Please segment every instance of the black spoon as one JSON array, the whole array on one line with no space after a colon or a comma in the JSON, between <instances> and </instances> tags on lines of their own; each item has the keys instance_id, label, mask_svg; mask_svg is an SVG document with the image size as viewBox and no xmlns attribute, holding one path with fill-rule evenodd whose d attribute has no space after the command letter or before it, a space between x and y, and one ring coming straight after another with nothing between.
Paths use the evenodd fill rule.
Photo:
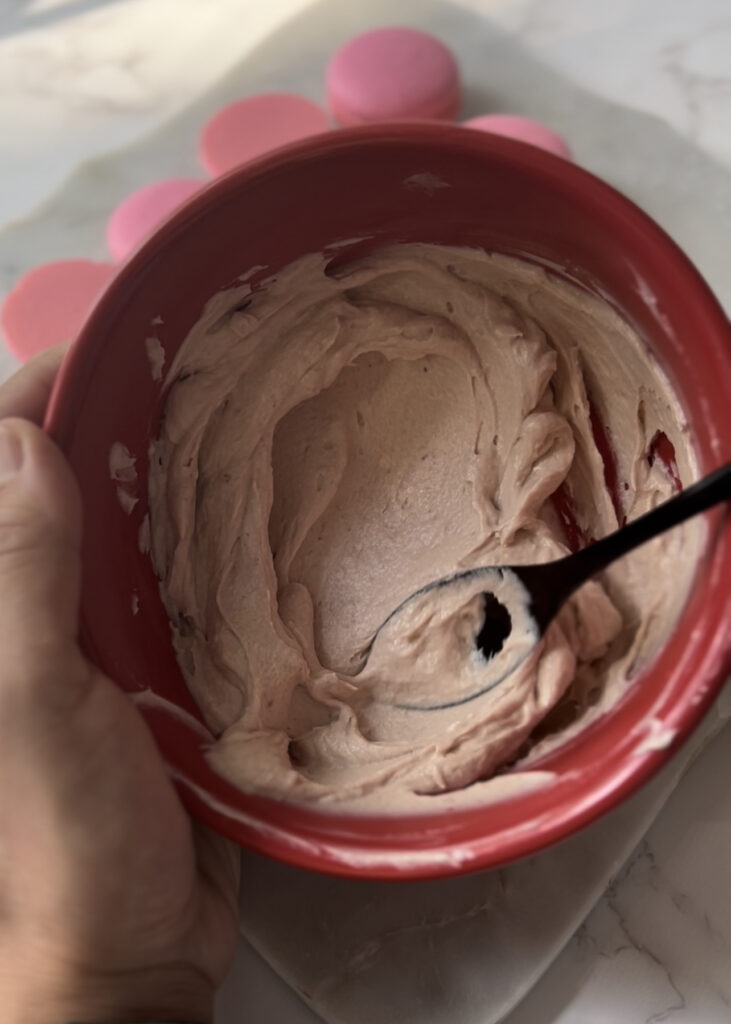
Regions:
<instances>
[{"instance_id":1,"label":"black spoon","mask_svg":"<svg viewBox=\"0 0 731 1024\"><path fill-rule=\"evenodd\" d=\"M563 604L583 583L635 548L714 505L731 499L731 462L644 515L606 537L572 554L547 564L482 567L459 573L430 583L405 600L384 621L360 656L360 663L352 674L357 675L366 669L376 646L379 659L388 658L389 673L396 673L396 682L403 680L405 700L392 703L407 710L437 710L471 701L494 687L528 657ZM477 682L476 668L481 669L483 685L438 701L419 694L420 679L409 677L412 651L423 650L428 630L441 627L444 632L456 621L463 627L459 642L464 641L470 623L478 622L467 641L472 651L480 651L483 660L476 666L470 662L468 684ZM511 612L494 591L504 591L506 586L520 595L521 642L508 658L503 645L515 628L515 601ZM462 596L454 599L454 610L439 616L439 604L458 588ZM437 670L428 669L438 686ZM496 671L486 673L489 663ZM434 603L437 591L444 592Z\"/></svg>"}]
</instances>

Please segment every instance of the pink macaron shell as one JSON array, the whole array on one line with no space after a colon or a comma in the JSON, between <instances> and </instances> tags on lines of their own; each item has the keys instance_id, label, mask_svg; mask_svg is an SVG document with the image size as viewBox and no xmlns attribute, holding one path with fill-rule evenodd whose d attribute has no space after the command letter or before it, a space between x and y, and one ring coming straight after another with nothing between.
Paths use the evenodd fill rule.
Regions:
<instances>
[{"instance_id":1,"label":"pink macaron shell","mask_svg":"<svg viewBox=\"0 0 731 1024\"><path fill-rule=\"evenodd\" d=\"M268 151L303 138L330 130L331 124L325 111L315 103L301 96L283 93L268 93L249 97L226 106L205 123L199 141L199 155L204 168L213 176L218 176Z\"/></svg>"},{"instance_id":2,"label":"pink macaron shell","mask_svg":"<svg viewBox=\"0 0 731 1024\"><path fill-rule=\"evenodd\" d=\"M329 63L326 79L328 104L336 120L342 125L353 125L400 119L454 119L458 114L461 98L459 71L454 55L440 40L424 32L411 28L394 27L377 29L352 38L337 51Z\"/></svg>"},{"instance_id":3,"label":"pink macaron shell","mask_svg":"<svg viewBox=\"0 0 731 1024\"><path fill-rule=\"evenodd\" d=\"M198 191L204 183L199 180L184 178L175 178L155 182L134 192L118 205L108 220L106 232L107 245L111 255L118 262L123 260L158 226L184 202Z\"/></svg>"},{"instance_id":4,"label":"pink macaron shell","mask_svg":"<svg viewBox=\"0 0 731 1024\"><path fill-rule=\"evenodd\" d=\"M471 118L463 122L464 126L500 135L530 144L567 159L572 159L571 148L563 138L539 122L521 116L500 114L489 114Z\"/></svg>"},{"instance_id":5,"label":"pink macaron shell","mask_svg":"<svg viewBox=\"0 0 731 1024\"><path fill-rule=\"evenodd\" d=\"M8 349L21 361L25 362L40 352L57 344L73 340L79 332L96 301L116 272L116 268L111 264L80 259L54 262L40 266L25 274L6 297L0 309L0 323Z\"/></svg>"}]
</instances>

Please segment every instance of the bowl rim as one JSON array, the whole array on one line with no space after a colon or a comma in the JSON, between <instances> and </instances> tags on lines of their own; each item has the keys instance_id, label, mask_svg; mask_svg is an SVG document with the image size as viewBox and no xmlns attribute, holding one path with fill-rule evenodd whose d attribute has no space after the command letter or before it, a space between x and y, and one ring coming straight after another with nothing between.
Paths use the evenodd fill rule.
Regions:
<instances>
[{"instance_id":1,"label":"bowl rim","mask_svg":"<svg viewBox=\"0 0 731 1024\"><path fill-rule=\"evenodd\" d=\"M671 742L614 765L605 764L580 797L546 805L546 813L532 820L530 829L513 827L420 849L397 849L385 843L379 847L344 835L317 842L293 824L291 831L269 826L243 829L231 824L231 819L168 763L183 800L197 818L240 841L243 833L248 846L275 858L305 868L359 878L431 878L495 867L540 851L569 836L609 811L654 776L698 725L720 689L731 666L731 592L713 606L705 599L699 616L704 627L691 637L692 673L698 685L688 686L672 709L672 724L677 727ZM160 249L201 215L209 204L244 189L257 179L348 148L435 143L473 157L497 155L573 193L575 202L591 213L600 207L641 230L654 249L674 266L695 305L701 310L718 359L730 360L731 342L728 319L705 280L682 250L653 219L619 191L572 162L522 142L457 125L431 122L393 122L333 130L274 150L207 183L154 232L121 267L97 303L64 362L53 389L43 427L67 453L74 430L73 395L86 388L95 363L101 356L105 322L122 295ZM731 517L718 510L709 516L709 537L703 558L715 582L731 579ZM344 815L349 820L384 821L385 815ZM313 820L337 820L331 811L312 811ZM697 450L702 473L717 467ZM690 672L688 657L673 668L675 675ZM446 809L429 820L461 813ZM420 815L409 815L410 822L418 822ZM144 714L152 724L155 714Z\"/></svg>"}]
</instances>

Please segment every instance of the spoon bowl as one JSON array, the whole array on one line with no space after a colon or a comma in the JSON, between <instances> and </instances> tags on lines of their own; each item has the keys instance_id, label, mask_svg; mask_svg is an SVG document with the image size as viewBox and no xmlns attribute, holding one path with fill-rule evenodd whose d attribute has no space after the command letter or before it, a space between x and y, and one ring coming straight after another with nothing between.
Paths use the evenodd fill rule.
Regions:
<instances>
[{"instance_id":1,"label":"spoon bowl","mask_svg":"<svg viewBox=\"0 0 731 1024\"><path fill-rule=\"evenodd\" d=\"M374 698L383 703L390 703L402 710L439 711L469 702L489 692L527 660L539 644L541 633L531 610L530 593L514 567L496 567L471 569L430 583L409 597L395 609L375 633L356 672L359 688L373 689Z\"/></svg>"}]
</instances>

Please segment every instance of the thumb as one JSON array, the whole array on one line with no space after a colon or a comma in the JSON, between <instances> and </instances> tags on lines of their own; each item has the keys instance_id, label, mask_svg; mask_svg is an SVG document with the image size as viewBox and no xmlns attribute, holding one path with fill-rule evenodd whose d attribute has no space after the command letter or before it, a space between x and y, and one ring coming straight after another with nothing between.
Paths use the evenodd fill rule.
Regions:
<instances>
[{"instance_id":1,"label":"thumb","mask_svg":"<svg viewBox=\"0 0 731 1024\"><path fill-rule=\"evenodd\" d=\"M78 658L76 647L80 585L81 502L77 485L70 468L55 445L37 426L20 419L0 419L0 649L2 656L0 667L0 687L13 676L21 685L33 678L45 677L73 654Z\"/></svg>"}]
</instances>

